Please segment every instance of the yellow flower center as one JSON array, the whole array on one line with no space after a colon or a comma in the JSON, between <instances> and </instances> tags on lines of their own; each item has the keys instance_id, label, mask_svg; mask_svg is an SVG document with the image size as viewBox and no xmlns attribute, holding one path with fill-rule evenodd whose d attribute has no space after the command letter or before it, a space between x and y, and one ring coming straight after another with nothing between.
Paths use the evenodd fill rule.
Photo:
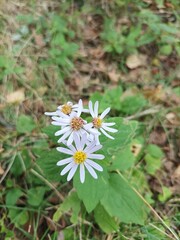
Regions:
<instances>
[{"instance_id":1,"label":"yellow flower center","mask_svg":"<svg viewBox=\"0 0 180 240\"><path fill-rule=\"evenodd\" d=\"M75 163L79 164L83 163L86 159L87 157L86 153L85 153L82 151L77 151L74 155L73 157L75 162Z\"/></svg>"},{"instance_id":2,"label":"yellow flower center","mask_svg":"<svg viewBox=\"0 0 180 240\"><path fill-rule=\"evenodd\" d=\"M102 120L98 117L99 118L94 118L92 122L94 127L96 128L100 128L102 125Z\"/></svg>"},{"instance_id":3,"label":"yellow flower center","mask_svg":"<svg viewBox=\"0 0 180 240\"><path fill-rule=\"evenodd\" d=\"M74 117L73 119L72 117L71 123L71 127L73 130L77 130L81 129L84 123L83 119L79 117Z\"/></svg>"},{"instance_id":4,"label":"yellow flower center","mask_svg":"<svg viewBox=\"0 0 180 240\"><path fill-rule=\"evenodd\" d=\"M71 113L72 111L72 106L68 104L64 104L61 109L62 112L67 115Z\"/></svg>"}]
</instances>

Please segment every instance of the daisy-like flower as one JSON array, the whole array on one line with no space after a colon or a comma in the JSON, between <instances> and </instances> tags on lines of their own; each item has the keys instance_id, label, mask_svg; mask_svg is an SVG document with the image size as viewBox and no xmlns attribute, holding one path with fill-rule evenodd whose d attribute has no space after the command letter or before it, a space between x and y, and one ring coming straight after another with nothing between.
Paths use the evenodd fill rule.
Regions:
<instances>
[{"instance_id":1,"label":"daisy-like flower","mask_svg":"<svg viewBox=\"0 0 180 240\"><path fill-rule=\"evenodd\" d=\"M98 134L94 134L90 136L92 140L93 136L94 137L96 142L96 144L100 144L99 140L99 136L102 133L107 137L111 139L114 139L114 137L113 137L106 132L109 132L114 133L118 131L117 129L112 128L110 127L116 124L114 123L105 123L104 120L105 116L109 113L110 109L110 108L105 109L101 114L102 115L98 115L98 111L99 103L97 100L94 105L94 109L93 110L93 105L91 101L89 101L89 110L92 117L93 118L92 122L87 124L86 127L90 129L91 132L91 128L97 133L99 133L99 135Z\"/></svg>"},{"instance_id":2,"label":"daisy-like flower","mask_svg":"<svg viewBox=\"0 0 180 240\"><path fill-rule=\"evenodd\" d=\"M95 134L99 134L92 129L91 128L93 127L87 126L87 122L80 117L81 114L83 110L83 107L82 100L80 100L78 106L77 112L78 113L74 112L69 115L64 116L64 118L56 116L53 116L52 119L53 119L52 124L57 126L61 126L61 130L57 131L54 136L58 136L62 135L60 139L59 138L58 143L62 142L68 138L67 143L68 146L71 145L74 139L74 133L76 133L81 136L85 133L88 134L88 131L90 131Z\"/></svg>"},{"instance_id":3,"label":"daisy-like flower","mask_svg":"<svg viewBox=\"0 0 180 240\"><path fill-rule=\"evenodd\" d=\"M45 115L50 116L58 116L64 118L65 118L72 113L77 113L78 111L79 105L82 105L82 100L80 99L78 103L79 104L74 104L74 106L72 102L70 102L70 101L63 105L60 105L55 112L45 112ZM89 112L88 110L83 108L82 111L83 112Z\"/></svg>"},{"instance_id":4,"label":"daisy-like flower","mask_svg":"<svg viewBox=\"0 0 180 240\"><path fill-rule=\"evenodd\" d=\"M74 141L75 145L71 145L67 148L59 147L57 149L58 151L66 154L71 155L71 156L65 159L61 160L57 162L57 166L61 166L66 165L66 167L62 170L60 174L64 176L68 172L67 181L70 181L73 177L79 166L80 170L80 181L83 183L85 180L85 168L86 168L93 178L97 179L98 177L95 171L95 170L99 171L103 171L103 168L98 164L94 161L95 159L100 160L104 159L104 155L100 154L94 154L94 152L102 148L102 145L97 145L94 141L87 145L88 140L87 139L87 135L85 134L84 133L80 139L80 135L74 134Z\"/></svg>"}]
</instances>

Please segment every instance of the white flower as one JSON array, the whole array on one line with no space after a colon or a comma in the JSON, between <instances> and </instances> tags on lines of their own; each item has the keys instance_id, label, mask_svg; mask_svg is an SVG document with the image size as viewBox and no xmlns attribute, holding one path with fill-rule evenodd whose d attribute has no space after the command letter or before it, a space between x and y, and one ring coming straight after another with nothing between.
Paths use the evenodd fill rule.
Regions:
<instances>
[{"instance_id":1,"label":"white flower","mask_svg":"<svg viewBox=\"0 0 180 240\"><path fill-rule=\"evenodd\" d=\"M87 124L88 123L79 116L81 115L83 108L82 101L79 101L78 110L77 108L77 113L74 112L69 115L65 115L67 116L63 118L61 117L54 116L51 118L55 121L52 121L52 124L57 126L61 126L61 130L57 131L54 136L58 136L62 135L58 142L59 143L63 141L68 138L67 143L68 146L71 145L74 139L74 133L76 133L80 136L82 136L85 132L87 135L89 130L90 131L93 133L98 134L98 133L93 131L92 127L86 126Z\"/></svg>"},{"instance_id":2,"label":"white flower","mask_svg":"<svg viewBox=\"0 0 180 240\"><path fill-rule=\"evenodd\" d=\"M79 104L74 104L74 106L72 102L67 102L66 104L62 105L59 106L55 112L45 112L45 115L50 116L58 116L64 118L65 118L72 113L77 113L79 108L79 105L82 105L82 100L80 99L78 103ZM89 112L86 108L85 110L82 106L82 112Z\"/></svg>"},{"instance_id":3,"label":"white flower","mask_svg":"<svg viewBox=\"0 0 180 240\"><path fill-rule=\"evenodd\" d=\"M99 135L97 134L95 134L95 132L100 134L102 133L106 136L111 139L114 139L114 137L113 137L106 132L110 132L114 133L118 131L117 129L112 128L110 127L116 124L114 123L105 123L104 120L105 116L109 113L110 109L110 108L105 109L99 117L98 112L99 103L97 100L94 105L94 109L93 110L93 105L91 101L89 101L89 110L91 115L93 119L92 122L87 124L86 127L91 130L92 127L93 131L93 135L90 135L91 140L92 140L94 136L96 143L96 144L100 144L99 141Z\"/></svg>"},{"instance_id":4,"label":"white flower","mask_svg":"<svg viewBox=\"0 0 180 240\"><path fill-rule=\"evenodd\" d=\"M61 175L65 175L68 171L67 181L70 181L73 177L79 165L80 171L80 181L83 183L85 180L85 168L86 168L93 178L97 179L98 177L94 169L98 171L103 171L103 169L100 165L93 161L96 159L100 160L104 159L104 155L100 154L94 154L94 152L102 148L102 145L96 145L95 142L91 142L91 143L87 145L88 140L86 134L83 134L81 139L78 134L74 134L74 140L75 146L72 145L68 146L69 148L58 147L57 149L58 151L66 154L71 155L71 156L65 159L61 160L57 162L57 166L61 166L67 164L63 170L61 171Z\"/></svg>"}]
</instances>

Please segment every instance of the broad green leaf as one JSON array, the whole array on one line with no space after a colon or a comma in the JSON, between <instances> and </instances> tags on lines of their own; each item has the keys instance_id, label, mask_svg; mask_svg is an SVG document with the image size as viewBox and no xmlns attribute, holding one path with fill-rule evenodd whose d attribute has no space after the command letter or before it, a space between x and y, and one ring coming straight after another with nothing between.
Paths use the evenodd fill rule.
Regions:
<instances>
[{"instance_id":1,"label":"broad green leaf","mask_svg":"<svg viewBox=\"0 0 180 240\"><path fill-rule=\"evenodd\" d=\"M60 128L60 127L52 125L50 125L48 126L43 128L42 131L43 133L47 134L52 141L57 143L57 142L59 138L60 137L55 136L55 132L61 129Z\"/></svg>"},{"instance_id":2,"label":"broad green leaf","mask_svg":"<svg viewBox=\"0 0 180 240\"><path fill-rule=\"evenodd\" d=\"M85 206L88 213L90 213L95 208L102 198L107 190L108 182L108 175L105 169L104 168L103 172L98 172L98 179L94 179L86 170L86 178L84 183L83 184L80 182L79 171L75 175L73 183L74 183L74 187L76 188L78 196L83 202Z\"/></svg>"},{"instance_id":3,"label":"broad green leaf","mask_svg":"<svg viewBox=\"0 0 180 240\"><path fill-rule=\"evenodd\" d=\"M156 146L158 145L153 144L149 144L147 147L146 152L148 153L153 157L162 159L164 156L164 154L160 147Z\"/></svg>"},{"instance_id":4,"label":"broad green leaf","mask_svg":"<svg viewBox=\"0 0 180 240\"><path fill-rule=\"evenodd\" d=\"M166 200L172 196L172 191L168 188L164 186L162 188L162 194L159 194L158 197L159 201L164 203Z\"/></svg>"},{"instance_id":5,"label":"broad green leaf","mask_svg":"<svg viewBox=\"0 0 180 240\"><path fill-rule=\"evenodd\" d=\"M109 169L111 170L115 170L118 169L122 171L123 171L131 167L134 163L136 159L135 158L131 151L130 146L132 145L126 145L128 146L118 151L114 154L113 154L110 167Z\"/></svg>"},{"instance_id":6,"label":"broad green leaf","mask_svg":"<svg viewBox=\"0 0 180 240\"><path fill-rule=\"evenodd\" d=\"M21 114L17 120L17 123L16 128L18 133L27 133L32 131L36 126L31 116L22 115Z\"/></svg>"},{"instance_id":7,"label":"broad green leaf","mask_svg":"<svg viewBox=\"0 0 180 240\"><path fill-rule=\"evenodd\" d=\"M121 111L124 113L128 114L132 114L136 113L136 112L141 110L143 107L147 105L147 100L144 98L145 97L139 94L136 95L132 96L128 96L122 100L121 105L122 105L121 107Z\"/></svg>"},{"instance_id":8,"label":"broad green leaf","mask_svg":"<svg viewBox=\"0 0 180 240\"><path fill-rule=\"evenodd\" d=\"M104 232L108 234L109 233L111 233L118 230L119 227L117 223L114 218L110 216L101 204L100 204L95 208L94 213L95 220Z\"/></svg>"},{"instance_id":9,"label":"broad green leaf","mask_svg":"<svg viewBox=\"0 0 180 240\"><path fill-rule=\"evenodd\" d=\"M51 149L50 151L45 151L40 154L38 159L37 159L36 163L40 169L40 172L47 180L52 181L56 181L58 182L63 179L63 178L64 177L60 176L60 172L62 168L57 166L56 163L60 160L67 158L67 155L62 154L55 149Z\"/></svg>"},{"instance_id":10,"label":"broad green leaf","mask_svg":"<svg viewBox=\"0 0 180 240\"><path fill-rule=\"evenodd\" d=\"M166 56L167 56L171 54L173 49L171 45L164 45L162 46L161 46L159 50L160 52L160 54L162 54Z\"/></svg>"},{"instance_id":11,"label":"broad green leaf","mask_svg":"<svg viewBox=\"0 0 180 240\"><path fill-rule=\"evenodd\" d=\"M53 221L58 222L61 217L64 213L70 211L68 210L72 210L71 215L71 219L70 219L73 224L77 224L78 220L78 216L80 209L80 205L81 203L78 197L76 192L71 192L71 193L64 201L56 211L53 216Z\"/></svg>"},{"instance_id":12,"label":"broad green leaf","mask_svg":"<svg viewBox=\"0 0 180 240\"><path fill-rule=\"evenodd\" d=\"M100 103L100 112L104 110L106 109L104 108L111 107L113 109L118 110L122 109L121 108L120 98L122 94L122 90L121 86L118 86L118 87L111 89L106 90L104 94L103 95L102 99Z\"/></svg>"},{"instance_id":13,"label":"broad green leaf","mask_svg":"<svg viewBox=\"0 0 180 240\"><path fill-rule=\"evenodd\" d=\"M17 201L23 194L23 193L19 188L16 188L8 190L7 194L6 195L6 205L15 205Z\"/></svg>"},{"instance_id":14,"label":"broad green leaf","mask_svg":"<svg viewBox=\"0 0 180 240\"><path fill-rule=\"evenodd\" d=\"M161 160L160 158L156 158L150 155L151 154L146 154L145 158L146 166L145 165L146 170L149 174L154 175L158 169L160 169L162 162L161 164Z\"/></svg>"},{"instance_id":15,"label":"broad green leaf","mask_svg":"<svg viewBox=\"0 0 180 240\"><path fill-rule=\"evenodd\" d=\"M130 121L124 120L125 119L118 117L114 117L116 118L110 118L105 122L114 122L117 124L112 127L118 130L118 132L117 133L111 134L115 139L113 140L108 140L110 139L103 135L101 135L100 140L100 141L103 146L102 150L106 157L108 161L109 162L113 156L118 155L120 151L126 147L132 140L135 135L138 128L138 122L134 121Z\"/></svg>"},{"instance_id":16,"label":"broad green leaf","mask_svg":"<svg viewBox=\"0 0 180 240\"><path fill-rule=\"evenodd\" d=\"M29 205L36 207L40 205L43 201L45 192L46 191L45 187L35 187L37 188L32 188L28 190L27 195L27 201Z\"/></svg>"},{"instance_id":17,"label":"broad green leaf","mask_svg":"<svg viewBox=\"0 0 180 240\"><path fill-rule=\"evenodd\" d=\"M31 164L31 157L30 157L28 152L27 149L23 149L21 153L20 151L16 156L13 164L10 170L11 173L16 177L20 176L26 169L30 168Z\"/></svg>"},{"instance_id":18,"label":"broad green leaf","mask_svg":"<svg viewBox=\"0 0 180 240\"><path fill-rule=\"evenodd\" d=\"M34 144L32 150L34 154L39 155L40 155L42 151L47 151L47 150L49 146L49 145L46 139L39 139L41 140L37 140Z\"/></svg>"},{"instance_id":19,"label":"broad green leaf","mask_svg":"<svg viewBox=\"0 0 180 240\"><path fill-rule=\"evenodd\" d=\"M158 226L156 223L156 228L152 226L143 226L141 229L141 230L143 234L143 239L146 240L169 240L169 236L168 238L165 234L162 233L166 231L165 230L162 226L163 225L158 224Z\"/></svg>"},{"instance_id":20,"label":"broad green leaf","mask_svg":"<svg viewBox=\"0 0 180 240\"><path fill-rule=\"evenodd\" d=\"M125 223L134 223L143 225L146 217L146 207L144 203L140 198L132 189L129 185L122 177L117 174L112 173L110 176L109 182L109 186L107 186L106 191L104 196L101 200L101 203L109 214L110 214L110 216L118 217L120 221L124 222Z\"/></svg>"},{"instance_id":21,"label":"broad green leaf","mask_svg":"<svg viewBox=\"0 0 180 240\"><path fill-rule=\"evenodd\" d=\"M27 222L29 218L28 213L26 210L10 209L9 210L8 216L10 219L12 224L13 223L16 225L14 226L19 226L23 225Z\"/></svg>"}]
</instances>

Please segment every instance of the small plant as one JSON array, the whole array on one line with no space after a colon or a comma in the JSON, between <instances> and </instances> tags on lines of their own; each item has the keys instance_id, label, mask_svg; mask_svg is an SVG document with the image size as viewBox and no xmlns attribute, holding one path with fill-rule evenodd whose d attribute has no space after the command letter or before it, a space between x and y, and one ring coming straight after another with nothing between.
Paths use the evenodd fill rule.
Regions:
<instances>
[{"instance_id":1,"label":"small plant","mask_svg":"<svg viewBox=\"0 0 180 240\"><path fill-rule=\"evenodd\" d=\"M60 79L62 79L69 74L69 71L72 70L73 66L73 61L75 54L76 53L78 49L78 45L76 44L72 41L74 37L74 32L68 28L68 24L66 20L65 20L61 17L57 15L51 15L48 23L47 24L47 33L46 40L47 38L47 43L49 43L48 58L42 61L42 63L46 65L55 67L59 76Z\"/></svg>"},{"instance_id":2,"label":"small plant","mask_svg":"<svg viewBox=\"0 0 180 240\"><path fill-rule=\"evenodd\" d=\"M66 165L61 171L61 175L68 173L67 180L70 181L74 176L73 183L77 193L71 194L72 198L76 197L76 202L79 206L81 200L83 202L87 212L89 213L93 211L100 226L102 226L102 219L98 217L100 213L107 215L111 222L113 222L112 227L107 231L112 231L116 229L119 221L143 224L146 217L147 209L143 202L133 190L120 173L121 167L121 159L118 157L123 151L126 156L125 151L129 152L128 145L133 137L137 129L137 122L126 122L122 119L118 117L104 119L111 109L109 107L100 114L98 110L98 100L95 104L93 109L93 103L90 100L88 109L84 109L81 100L75 106L70 103L61 106L54 112L48 112L44 114L51 116L53 125L58 126L55 136L62 135L58 142L66 146L66 148L62 147L57 147L57 152L52 151L48 153L46 159L41 155L38 163L45 175L53 175L59 171L54 164L56 160L59 167ZM86 119L80 115L87 115L88 111L91 115L91 121L87 123ZM55 218L59 220L58 213L62 209L62 205L55 214ZM64 181L64 180L56 174L56 181ZM116 129L110 127L116 124ZM71 155L68 158L63 155ZM108 132L113 133L111 137ZM99 149L101 153L96 153ZM129 165L130 167L133 163L133 161ZM97 174L94 170L99 171ZM133 204L134 208L130 208ZM55 166L52 168L52 163Z\"/></svg>"}]
</instances>

